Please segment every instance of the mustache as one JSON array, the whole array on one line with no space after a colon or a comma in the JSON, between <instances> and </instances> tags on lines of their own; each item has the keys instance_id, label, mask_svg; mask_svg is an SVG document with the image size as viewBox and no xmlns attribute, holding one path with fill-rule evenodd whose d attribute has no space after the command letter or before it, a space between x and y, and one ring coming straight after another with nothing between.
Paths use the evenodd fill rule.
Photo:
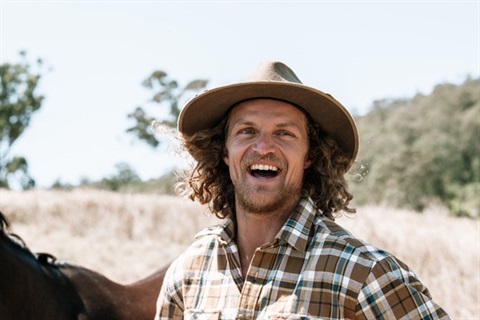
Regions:
<instances>
[{"instance_id":1,"label":"mustache","mask_svg":"<svg viewBox=\"0 0 480 320\"><path fill-rule=\"evenodd\" d=\"M277 156L273 154L268 154L263 156L255 152L246 156L242 161L242 166L246 168L254 162L263 161L267 162L280 168L284 168L284 161L280 158Z\"/></svg>"}]
</instances>

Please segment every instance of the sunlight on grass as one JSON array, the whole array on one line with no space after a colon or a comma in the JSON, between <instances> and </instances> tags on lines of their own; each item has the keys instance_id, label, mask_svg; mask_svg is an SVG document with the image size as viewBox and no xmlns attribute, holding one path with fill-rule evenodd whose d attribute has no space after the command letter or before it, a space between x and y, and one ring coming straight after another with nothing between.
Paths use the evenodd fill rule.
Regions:
<instances>
[{"instance_id":1,"label":"sunlight on grass","mask_svg":"<svg viewBox=\"0 0 480 320\"><path fill-rule=\"evenodd\" d=\"M14 192L0 189L0 209L7 217L11 223L13 231L22 237L33 252L49 252L59 259L78 264L102 273L113 280L123 283L132 282L146 276L172 260L192 242L195 234L206 226L219 223L218 219L211 216L205 208L190 201L173 196L157 195L123 194L91 190ZM358 208L356 218L342 217L337 222L365 241L392 253L411 267L425 283L438 303L456 319L471 319L480 317L479 295L480 281L480 250L479 220L450 217L443 208L430 208L422 214L379 206Z\"/></svg>"}]
</instances>

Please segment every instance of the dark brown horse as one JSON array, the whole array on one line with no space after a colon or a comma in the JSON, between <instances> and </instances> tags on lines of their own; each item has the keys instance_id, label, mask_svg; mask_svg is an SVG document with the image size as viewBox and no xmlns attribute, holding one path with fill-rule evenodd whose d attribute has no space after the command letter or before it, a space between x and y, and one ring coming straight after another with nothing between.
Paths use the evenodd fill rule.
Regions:
<instances>
[{"instance_id":1,"label":"dark brown horse","mask_svg":"<svg viewBox=\"0 0 480 320\"><path fill-rule=\"evenodd\" d=\"M0 319L4 320L13 319L17 320L28 319L100 319L104 320L113 319L153 319L155 312L155 304L167 267L165 267L144 279L129 285L118 284L96 272L74 265L57 263L54 257L48 254L42 254L34 255L27 247L20 238L9 231L7 221L0 211Z\"/></svg>"}]
</instances>

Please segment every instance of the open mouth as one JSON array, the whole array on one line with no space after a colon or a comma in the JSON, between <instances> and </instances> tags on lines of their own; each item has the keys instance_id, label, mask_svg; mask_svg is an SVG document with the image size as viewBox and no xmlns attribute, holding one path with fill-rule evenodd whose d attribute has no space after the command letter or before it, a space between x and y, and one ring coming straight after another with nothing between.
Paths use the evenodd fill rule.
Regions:
<instances>
[{"instance_id":1,"label":"open mouth","mask_svg":"<svg viewBox=\"0 0 480 320\"><path fill-rule=\"evenodd\" d=\"M257 164L255 164L249 167L249 173L253 176L259 178L271 178L276 177L279 173L279 168L275 166L269 165Z\"/></svg>"}]
</instances>

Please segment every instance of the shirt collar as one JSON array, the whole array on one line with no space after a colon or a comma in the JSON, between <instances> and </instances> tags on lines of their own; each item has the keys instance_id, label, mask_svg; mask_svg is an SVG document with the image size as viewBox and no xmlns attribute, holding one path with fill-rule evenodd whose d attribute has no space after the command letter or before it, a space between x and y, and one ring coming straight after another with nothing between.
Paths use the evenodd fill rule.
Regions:
<instances>
[{"instance_id":1,"label":"shirt collar","mask_svg":"<svg viewBox=\"0 0 480 320\"><path fill-rule=\"evenodd\" d=\"M300 252L305 253L308 245L311 239L312 232L312 228L314 225L315 217L317 213L317 209L311 198L302 198L294 211L279 232L276 237L278 239L282 242L286 242Z\"/></svg>"},{"instance_id":2,"label":"shirt collar","mask_svg":"<svg viewBox=\"0 0 480 320\"><path fill-rule=\"evenodd\" d=\"M311 237L312 228L314 225L315 217L318 211L311 198L302 198L294 211L275 237L279 242L287 243L299 251L305 253ZM219 241L227 244L234 240L235 232L235 222L230 218L226 218L224 222L218 226L208 228L197 234L196 238L197 238L207 235L216 235Z\"/></svg>"}]
</instances>

